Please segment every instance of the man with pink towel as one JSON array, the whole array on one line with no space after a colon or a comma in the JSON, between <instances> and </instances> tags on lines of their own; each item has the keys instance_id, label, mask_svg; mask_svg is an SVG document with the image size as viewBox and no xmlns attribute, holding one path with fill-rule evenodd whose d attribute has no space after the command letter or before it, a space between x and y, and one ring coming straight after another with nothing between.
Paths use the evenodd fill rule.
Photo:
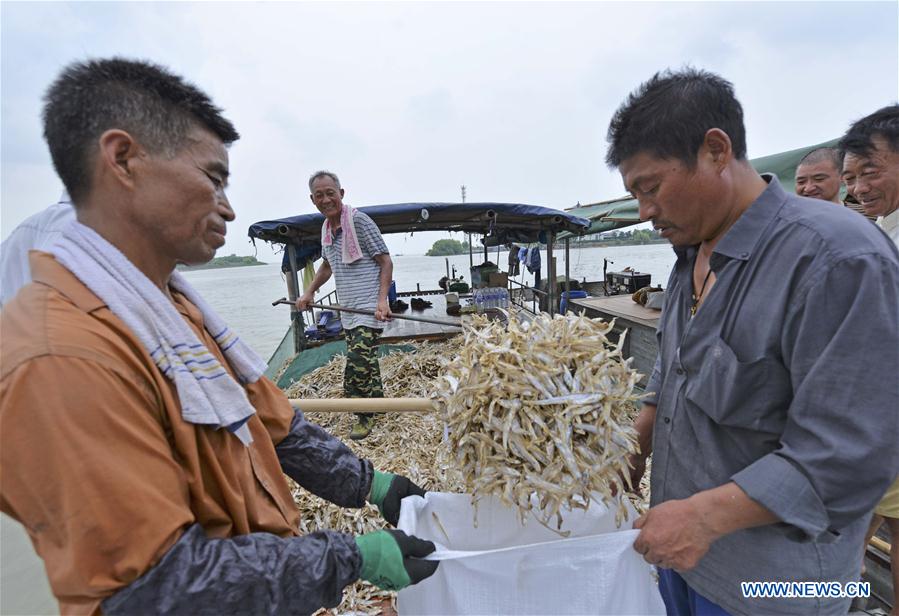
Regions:
<instances>
[{"instance_id":1,"label":"man with pink towel","mask_svg":"<svg viewBox=\"0 0 899 616\"><path fill-rule=\"evenodd\" d=\"M296 302L298 309L305 310L313 301L314 293L334 274L340 305L374 312L374 316L345 313L341 315L347 343L347 360L344 378L345 397L379 398L383 395L376 345L384 325L391 315L387 298L392 277L393 265L386 245L378 228L369 216L344 204L342 200L345 193L336 174L328 171L317 171L309 179L310 199L325 217L321 239L323 263L306 292ZM373 418L371 414L357 414L358 420L348 436L354 440L364 439L371 433Z\"/></svg>"}]
</instances>

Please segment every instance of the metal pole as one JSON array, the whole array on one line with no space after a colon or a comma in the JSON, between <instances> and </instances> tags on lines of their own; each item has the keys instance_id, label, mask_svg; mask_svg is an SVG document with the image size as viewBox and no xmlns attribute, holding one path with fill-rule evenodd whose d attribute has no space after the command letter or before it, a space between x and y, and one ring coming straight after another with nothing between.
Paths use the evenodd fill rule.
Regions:
<instances>
[{"instance_id":1,"label":"metal pole","mask_svg":"<svg viewBox=\"0 0 899 616\"><path fill-rule=\"evenodd\" d=\"M553 256L554 232L550 231L547 238L547 253L548 269L548 311L551 317L555 314L555 287L556 283L555 268L555 262Z\"/></svg>"},{"instance_id":2,"label":"metal pole","mask_svg":"<svg viewBox=\"0 0 899 616\"><path fill-rule=\"evenodd\" d=\"M470 267L473 267L473 250L471 240L471 233L467 234L467 241L469 249Z\"/></svg>"},{"instance_id":3,"label":"metal pole","mask_svg":"<svg viewBox=\"0 0 899 616\"><path fill-rule=\"evenodd\" d=\"M571 303L570 290L570 270L569 266L570 260L570 245L569 247L570 238L566 237L565 242L565 274L566 278L565 285L565 290L567 301L567 305L569 308Z\"/></svg>"},{"instance_id":4,"label":"metal pole","mask_svg":"<svg viewBox=\"0 0 899 616\"><path fill-rule=\"evenodd\" d=\"M297 300L299 285L296 252L296 248L292 243L288 243L287 247L290 270L288 281L289 300L293 303ZM305 326L302 314L294 305L291 310L291 326L293 330L294 345L295 353L299 353L305 349L305 337L304 332Z\"/></svg>"}]
</instances>

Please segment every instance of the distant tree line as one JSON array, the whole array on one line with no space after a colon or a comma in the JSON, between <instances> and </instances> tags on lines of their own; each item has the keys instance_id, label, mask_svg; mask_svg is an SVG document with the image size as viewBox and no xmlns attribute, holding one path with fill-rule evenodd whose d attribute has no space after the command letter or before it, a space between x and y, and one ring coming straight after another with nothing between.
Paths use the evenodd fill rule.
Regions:
<instances>
[{"instance_id":1,"label":"distant tree line","mask_svg":"<svg viewBox=\"0 0 899 616\"><path fill-rule=\"evenodd\" d=\"M465 254L469 253L469 243L451 239L442 239L436 241L430 249L425 254L425 256L447 256Z\"/></svg>"},{"instance_id":2,"label":"distant tree line","mask_svg":"<svg viewBox=\"0 0 899 616\"><path fill-rule=\"evenodd\" d=\"M191 266L179 265L177 269L186 271L195 270L222 268L261 265L266 265L266 263L259 261L254 256L238 256L232 253L231 255L220 257L216 257L204 264Z\"/></svg>"},{"instance_id":3,"label":"distant tree line","mask_svg":"<svg viewBox=\"0 0 899 616\"><path fill-rule=\"evenodd\" d=\"M659 243L667 241L660 237L659 233L653 229L634 229L625 231L611 231L586 237L582 239L580 243L586 243L600 245L635 245Z\"/></svg>"}]
</instances>

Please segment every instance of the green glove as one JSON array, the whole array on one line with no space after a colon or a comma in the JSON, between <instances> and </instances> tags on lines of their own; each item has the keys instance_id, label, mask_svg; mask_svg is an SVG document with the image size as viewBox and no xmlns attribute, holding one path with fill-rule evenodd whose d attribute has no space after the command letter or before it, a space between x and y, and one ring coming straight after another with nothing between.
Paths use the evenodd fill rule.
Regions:
<instances>
[{"instance_id":1,"label":"green glove","mask_svg":"<svg viewBox=\"0 0 899 616\"><path fill-rule=\"evenodd\" d=\"M397 526L400 510L400 501L407 496L414 495L425 497L425 491L404 476L386 473L375 470L372 481L369 498L369 502L376 505L384 518L393 526Z\"/></svg>"},{"instance_id":2,"label":"green glove","mask_svg":"<svg viewBox=\"0 0 899 616\"><path fill-rule=\"evenodd\" d=\"M439 565L438 561L419 560L434 551L436 546L432 543L396 530L380 530L354 537L362 557L362 569L360 577L385 590L398 590L417 583L433 574Z\"/></svg>"}]
</instances>

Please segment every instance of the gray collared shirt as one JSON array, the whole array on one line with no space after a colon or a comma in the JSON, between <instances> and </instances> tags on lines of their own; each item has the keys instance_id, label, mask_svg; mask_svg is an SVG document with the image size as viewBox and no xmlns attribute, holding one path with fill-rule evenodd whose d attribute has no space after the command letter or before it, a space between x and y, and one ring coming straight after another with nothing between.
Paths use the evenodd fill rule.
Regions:
<instances>
[{"instance_id":1,"label":"gray collared shirt","mask_svg":"<svg viewBox=\"0 0 899 616\"><path fill-rule=\"evenodd\" d=\"M718 242L710 261L717 280L695 317L690 318L693 266L697 247L675 248L677 261L669 281L666 303L658 328L660 355L646 391L656 392L657 411L653 437L652 506L734 481L747 495L773 512L782 522L732 533L716 541L695 569L682 574L694 590L733 613L847 613L849 599L744 599L739 584L744 581L857 581L863 540L871 511L899 470L899 254L894 244L864 218L847 209L823 207L818 202L786 193L774 177L765 176L769 186Z\"/></svg>"}]
</instances>

